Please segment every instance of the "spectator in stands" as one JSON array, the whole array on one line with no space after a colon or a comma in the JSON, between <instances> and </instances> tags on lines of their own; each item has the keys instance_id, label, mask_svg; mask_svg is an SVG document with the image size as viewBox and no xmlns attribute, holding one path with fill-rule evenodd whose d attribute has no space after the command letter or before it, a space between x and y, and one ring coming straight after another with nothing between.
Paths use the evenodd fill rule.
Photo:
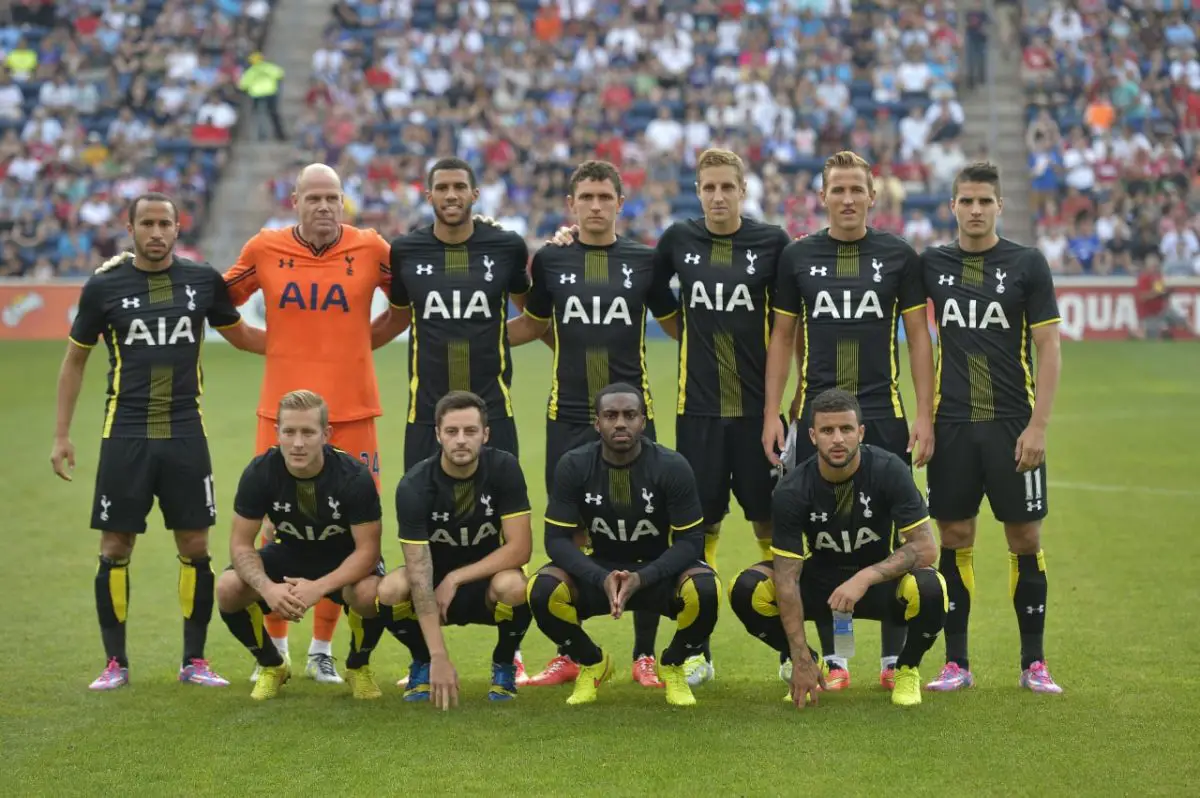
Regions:
<instances>
[{"instance_id":1,"label":"spectator in stands","mask_svg":"<svg viewBox=\"0 0 1200 798\"><path fill-rule=\"evenodd\" d=\"M279 110L279 101L284 70L275 63L265 60L261 53L255 52L249 57L250 67L243 73L238 87L252 99L254 116L257 122L257 131L260 140L264 140L269 136L265 121L269 120L277 141L287 141Z\"/></svg>"},{"instance_id":2,"label":"spectator in stands","mask_svg":"<svg viewBox=\"0 0 1200 798\"><path fill-rule=\"evenodd\" d=\"M1151 255L1146 257L1144 264L1138 276L1136 287L1136 300L1138 312L1139 327L1134 331L1132 337L1143 339L1173 338L1174 331L1186 329L1187 321L1171 307L1169 300L1172 292L1166 287L1157 256Z\"/></svg>"}]
</instances>

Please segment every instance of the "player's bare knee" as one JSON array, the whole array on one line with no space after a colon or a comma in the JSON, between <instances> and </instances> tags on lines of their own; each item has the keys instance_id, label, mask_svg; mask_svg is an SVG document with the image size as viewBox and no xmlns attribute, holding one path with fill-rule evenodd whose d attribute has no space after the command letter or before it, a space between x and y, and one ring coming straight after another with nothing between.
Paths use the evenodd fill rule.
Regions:
<instances>
[{"instance_id":1,"label":"player's bare knee","mask_svg":"<svg viewBox=\"0 0 1200 798\"><path fill-rule=\"evenodd\" d=\"M498 602L513 606L518 606L526 602L526 579L521 571L513 569L499 572L491 578L487 595L488 602L493 604Z\"/></svg>"},{"instance_id":2,"label":"player's bare knee","mask_svg":"<svg viewBox=\"0 0 1200 798\"><path fill-rule=\"evenodd\" d=\"M953 521L937 521L940 543L942 547L954 550L968 548L974 545L976 534L976 518Z\"/></svg>"},{"instance_id":3,"label":"player's bare knee","mask_svg":"<svg viewBox=\"0 0 1200 798\"><path fill-rule=\"evenodd\" d=\"M208 556L208 550L209 530L178 530L174 532L175 541L179 555L188 558L200 558Z\"/></svg>"},{"instance_id":4,"label":"player's bare knee","mask_svg":"<svg viewBox=\"0 0 1200 798\"><path fill-rule=\"evenodd\" d=\"M756 538L770 540L773 536L773 521L758 521L752 522L752 528Z\"/></svg>"},{"instance_id":5,"label":"player's bare knee","mask_svg":"<svg viewBox=\"0 0 1200 798\"><path fill-rule=\"evenodd\" d=\"M396 605L409 600L411 593L405 567L401 567L386 575L378 584L377 593L379 603L387 605Z\"/></svg>"},{"instance_id":6,"label":"player's bare knee","mask_svg":"<svg viewBox=\"0 0 1200 798\"><path fill-rule=\"evenodd\" d=\"M352 585L343 588L342 595L343 599L350 609L363 618L373 618L378 614L377 603L381 582L380 578L371 576L364 579Z\"/></svg>"},{"instance_id":7,"label":"player's bare knee","mask_svg":"<svg viewBox=\"0 0 1200 798\"><path fill-rule=\"evenodd\" d=\"M1030 555L1037 554L1041 547L1040 540L1041 521L1022 523L1006 523L1004 527L1009 549L1013 553L1019 555Z\"/></svg>"},{"instance_id":8,"label":"player's bare knee","mask_svg":"<svg viewBox=\"0 0 1200 798\"><path fill-rule=\"evenodd\" d=\"M221 612L236 612L246 608L258 598L254 591L247 585L235 571L228 570L221 573L216 582L215 590L218 607Z\"/></svg>"},{"instance_id":9,"label":"player's bare knee","mask_svg":"<svg viewBox=\"0 0 1200 798\"><path fill-rule=\"evenodd\" d=\"M136 539L136 535L132 533L111 532L107 531L101 533L100 546L100 555L112 560L124 560L131 557Z\"/></svg>"}]
</instances>

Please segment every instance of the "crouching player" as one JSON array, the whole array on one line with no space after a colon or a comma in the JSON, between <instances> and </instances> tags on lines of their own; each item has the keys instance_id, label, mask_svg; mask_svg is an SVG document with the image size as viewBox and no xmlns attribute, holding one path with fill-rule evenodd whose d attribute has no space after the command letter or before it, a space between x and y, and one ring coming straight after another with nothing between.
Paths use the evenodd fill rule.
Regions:
<instances>
[{"instance_id":1,"label":"crouching player","mask_svg":"<svg viewBox=\"0 0 1200 798\"><path fill-rule=\"evenodd\" d=\"M612 659L582 630L581 621L606 613L618 619L625 609L654 611L677 621L677 632L659 660L658 677L665 683L667 703L684 706L696 704L684 672L684 660L700 652L717 622L720 587L715 573L703 560L703 514L692 469L681 455L644 437L646 406L641 391L620 382L600 390L595 397L596 426L601 439L572 450L559 460L546 515L545 548L551 562L540 570L529 583L529 604L540 630L580 667L568 705L595 702L599 685L612 677ZM586 555L574 541L578 532L589 534L593 551Z\"/></svg>"},{"instance_id":2,"label":"crouching player","mask_svg":"<svg viewBox=\"0 0 1200 798\"><path fill-rule=\"evenodd\" d=\"M369 467L358 459L329 445L328 407L320 396L304 389L285 394L277 410L279 445L254 458L244 471L238 487L230 541L231 563L216 585L220 615L236 638L252 653L261 668L252 692L252 699L272 699L290 676L290 668L264 629L264 611L274 611L287 621L298 621L325 596L344 606L352 632L346 673L355 698L371 699L382 696L367 662L385 627L376 610L377 588L385 570L381 558L381 504ZM265 517L276 528L276 540L258 550L254 542Z\"/></svg>"},{"instance_id":3,"label":"crouching player","mask_svg":"<svg viewBox=\"0 0 1200 798\"><path fill-rule=\"evenodd\" d=\"M919 663L943 629L947 607L946 584L932 565L937 555L925 503L905 462L885 449L859 444L865 429L856 397L844 391L831 388L812 401L810 436L818 453L784 475L773 496L773 564L762 562L740 573L731 591L730 604L749 632L780 653L781 677L790 682L790 700L802 709L809 695L816 704L816 692L823 679L805 638L804 620L830 623L832 612L846 612L878 622L889 616L907 627L907 640L898 657L892 703L907 706L921 703ZM905 543L892 551L893 526Z\"/></svg>"},{"instance_id":4,"label":"crouching player","mask_svg":"<svg viewBox=\"0 0 1200 798\"><path fill-rule=\"evenodd\" d=\"M396 509L406 565L386 575L379 588L379 609L389 629L410 651L412 659L403 700L433 701L444 709L456 700L457 690L440 677L453 674L441 629L442 625L495 625L499 637L493 652L489 701L511 700L517 696L515 655L532 619L526 601L524 567L531 557L530 505L525 478L515 455L486 446L489 432L487 404L474 393L453 390L438 401L433 414L440 453L421 461L407 471L396 489Z\"/></svg>"}]
</instances>

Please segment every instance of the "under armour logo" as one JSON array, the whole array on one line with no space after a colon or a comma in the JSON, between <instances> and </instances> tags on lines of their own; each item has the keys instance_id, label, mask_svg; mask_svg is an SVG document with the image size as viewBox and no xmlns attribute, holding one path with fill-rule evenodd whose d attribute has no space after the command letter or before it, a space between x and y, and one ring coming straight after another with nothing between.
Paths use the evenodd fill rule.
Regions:
<instances>
[{"instance_id":1,"label":"under armour logo","mask_svg":"<svg viewBox=\"0 0 1200 798\"><path fill-rule=\"evenodd\" d=\"M748 264L746 268L746 273L750 275L755 274L755 268L754 264L759 256L748 250L745 254Z\"/></svg>"},{"instance_id":2,"label":"under armour logo","mask_svg":"<svg viewBox=\"0 0 1200 798\"><path fill-rule=\"evenodd\" d=\"M288 269L294 268L294 259L287 259L279 258L278 268L282 269L286 265Z\"/></svg>"},{"instance_id":3,"label":"under armour logo","mask_svg":"<svg viewBox=\"0 0 1200 798\"><path fill-rule=\"evenodd\" d=\"M938 285L954 285L954 277L950 275L940 275L938 281Z\"/></svg>"},{"instance_id":4,"label":"under armour logo","mask_svg":"<svg viewBox=\"0 0 1200 798\"><path fill-rule=\"evenodd\" d=\"M859 500L863 507L863 518L866 519L872 518L873 514L869 506L872 499L868 497L861 491L859 495Z\"/></svg>"},{"instance_id":5,"label":"under armour logo","mask_svg":"<svg viewBox=\"0 0 1200 798\"><path fill-rule=\"evenodd\" d=\"M101 507L100 518L103 521L108 521L109 517L108 510L111 506L111 502L106 495L102 495L99 502Z\"/></svg>"},{"instance_id":6,"label":"under armour logo","mask_svg":"<svg viewBox=\"0 0 1200 798\"><path fill-rule=\"evenodd\" d=\"M819 513L810 513L810 522L827 522L828 518L828 513L823 512Z\"/></svg>"},{"instance_id":7,"label":"under armour logo","mask_svg":"<svg viewBox=\"0 0 1200 798\"><path fill-rule=\"evenodd\" d=\"M486 270L486 273L484 277L485 281L491 282L493 279L492 267L494 266L494 262L488 255L483 255L482 263Z\"/></svg>"},{"instance_id":8,"label":"under armour logo","mask_svg":"<svg viewBox=\"0 0 1200 798\"><path fill-rule=\"evenodd\" d=\"M433 264L418 264L416 267L416 274L419 276L423 276L432 275L433 271Z\"/></svg>"},{"instance_id":9,"label":"under armour logo","mask_svg":"<svg viewBox=\"0 0 1200 798\"><path fill-rule=\"evenodd\" d=\"M998 283L996 287L996 294L1003 294L1006 289L1002 282L1007 277L1007 273L997 269L995 273Z\"/></svg>"},{"instance_id":10,"label":"under armour logo","mask_svg":"<svg viewBox=\"0 0 1200 798\"><path fill-rule=\"evenodd\" d=\"M494 513L491 503L492 499L490 495L484 495L480 497L480 503L484 506L485 510L484 515L489 517L493 515Z\"/></svg>"},{"instance_id":11,"label":"under armour logo","mask_svg":"<svg viewBox=\"0 0 1200 798\"><path fill-rule=\"evenodd\" d=\"M447 512L440 513L436 512L431 513L431 517L433 521L445 522L449 521L450 516L451 515Z\"/></svg>"},{"instance_id":12,"label":"under armour logo","mask_svg":"<svg viewBox=\"0 0 1200 798\"><path fill-rule=\"evenodd\" d=\"M877 283L882 282L882 278L881 271L884 266L882 262L876 259L872 259L872 263L871 265L874 271L873 281Z\"/></svg>"},{"instance_id":13,"label":"under armour logo","mask_svg":"<svg viewBox=\"0 0 1200 798\"><path fill-rule=\"evenodd\" d=\"M289 503L273 502L273 510L280 512L284 512L286 513L291 511L291 504Z\"/></svg>"},{"instance_id":14,"label":"under armour logo","mask_svg":"<svg viewBox=\"0 0 1200 798\"><path fill-rule=\"evenodd\" d=\"M334 500L332 496L328 498L328 505L332 510L331 518L334 520L338 520L342 517L339 511L340 502Z\"/></svg>"},{"instance_id":15,"label":"under armour logo","mask_svg":"<svg viewBox=\"0 0 1200 798\"><path fill-rule=\"evenodd\" d=\"M347 276L353 276L353 268L352 264L356 257L349 255L345 255L344 257L346 264L346 268L345 272Z\"/></svg>"},{"instance_id":16,"label":"under armour logo","mask_svg":"<svg viewBox=\"0 0 1200 798\"><path fill-rule=\"evenodd\" d=\"M560 277L560 284L568 284L566 283L574 284L576 281L576 274L561 274Z\"/></svg>"},{"instance_id":17,"label":"under armour logo","mask_svg":"<svg viewBox=\"0 0 1200 798\"><path fill-rule=\"evenodd\" d=\"M597 494L585 493L585 503L594 505L599 506L602 501L602 495Z\"/></svg>"},{"instance_id":18,"label":"under armour logo","mask_svg":"<svg viewBox=\"0 0 1200 798\"><path fill-rule=\"evenodd\" d=\"M123 298L121 301L122 308L126 309L131 308L138 308L140 305L140 298Z\"/></svg>"},{"instance_id":19,"label":"under armour logo","mask_svg":"<svg viewBox=\"0 0 1200 798\"><path fill-rule=\"evenodd\" d=\"M622 264L622 272L624 276L623 287L630 290L633 286L631 280L633 272L631 268L626 264Z\"/></svg>"},{"instance_id":20,"label":"under armour logo","mask_svg":"<svg viewBox=\"0 0 1200 798\"><path fill-rule=\"evenodd\" d=\"M1026 606L1026 614L1031 615L1036 613L1039 614L1044 614L1045 610L1044 604L1040 605L1034 606Z\"/></svg>"},{"instance_id":21,"label":"under armour logo","mask_svg":"<svg viewBox=\"0 0 1200 798\"><path fill-rule=\"evenodd\" d=\"M948 611L952 612L956 610L956 603L952 601L948 601Z\"/></svg>"},{"instance_id":22,"label":"under armour logo","mask_svg":"<svg viewBox=\"0 0 1200 798\"><path fill-rule=\"evenodd\" d=\"M700 263L700 256L697 254L689 253L685 254L684 261L686 264L690 264L695 265Z\"/></svg>"},{"instance_id":23,"label":"under armour logo","mask_svg":"<svg viewBox=\"0 0 1200 798\"><path fill-rule=\"evenodd\" d=\"M1033 501L1027 501L1027 512L1039 511L1042 510L1042 501L1038 500Z\"/></svg>"},{"instance_id":24,"label":"under armour logo","mask_svg":"<svg viewBox=\"0 0 1200 798\"><path fill-rule=\"evenodd\" d=\"M821 267L811 266L810 269L810 276L827 276L827 267Z\"/></svg>"},{"instance_id":25,"label":"under armour logo","mask_svg":"<svg viewBox=\"0 0 1200 798\"><path fill-rule=\"evenodd\" d=\"M648 514L654 512L654 507L652 501L654 494L644 487L642 493L642 498L645 503L645 512Z\"/></svg>"},{"instance_id":26,"label":"under armour logo","mask_svg":"<svg viewBox=\"0 0 1200 798\"><path fill-rule=\"evenodd\" d=\"M189 300L187 304L187 310L192 311L196 311L195 298L198 293L189 285L185 285L185 294L188 296Z\"/></svg>"}]
</instances>

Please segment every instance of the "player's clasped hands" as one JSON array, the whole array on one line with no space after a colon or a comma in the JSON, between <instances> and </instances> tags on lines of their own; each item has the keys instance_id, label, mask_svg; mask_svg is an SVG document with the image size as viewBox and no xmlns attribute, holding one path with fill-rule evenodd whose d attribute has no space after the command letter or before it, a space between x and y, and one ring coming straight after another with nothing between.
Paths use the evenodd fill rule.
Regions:
<instances>
[{"instance_id":1,"label":"player's clasped hands","mask_svg":"<svg viewBox=\"0 0 1200 798\"><path fill-rule=\"evenodd\" d=\"M324 593L320 586L314 581L289 577L285 577L285 582L289 587L291 593L303 603L305 611L314 606L324 597Z\"/></svg>"},{"instance_id":2,"label":"player's clasped hands","mask_svg":"<svg viewBox=\"0 0 1200 798\"><path fill-rule=\"evenodd\" d=\"M641 580L640 576L636 572L622 571L611 571L606 578L604 584L604 590L610 602L610 611L613 618L620 618L625 605L631 596L640 588Z\"/></svg>"},{"instance_id":3,"label":"player's clasped hands","mask_svg":"<svg viewBox=\"0 0 1200 798\"><path fill-rule=\"evenodd\" d=\"M304 604L303 599L295 593L290 585L281 583L273 583L269 586L264 587L261 594L271 610L287 621L297 621L301 619L307 610L309 605Z\"/></svg>"}]
</instances>

